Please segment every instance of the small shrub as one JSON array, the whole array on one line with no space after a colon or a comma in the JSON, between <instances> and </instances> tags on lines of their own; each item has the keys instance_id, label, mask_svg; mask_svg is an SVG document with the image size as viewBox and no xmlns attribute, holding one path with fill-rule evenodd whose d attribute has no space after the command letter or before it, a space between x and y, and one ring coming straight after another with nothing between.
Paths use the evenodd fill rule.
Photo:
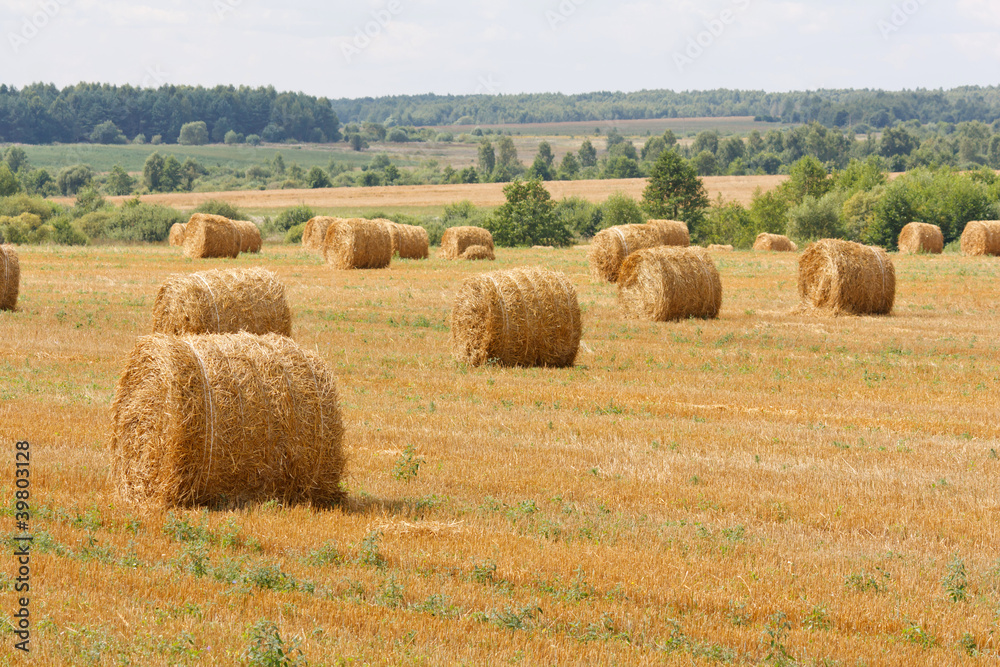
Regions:
<instances>
[{"instance_id":1,"label":"small shrub","mask_svg":"<svg viewBox=\"0 0 1000 667\"><path fill-rule=\"evenodd\" d=\"M233 220L248 220L249 218L239 209L233 205L225 201L212 199L204 202L194 209L194 212L207 214L218 215Z\"/></svg>"},{"instance_id":2,"label":"small shrub","mask_svg":"<svg viewBox=\"0 0 1000 667\"><path fill-rule=\"evenodd\" d=\"M424 460L422 457L415 456L415 451L413 445L408 445L401 456L397 460L392 471L392 475L394 479L407 482L414 480L418 475L419 469Z\"/></svg>"},{"instance_id":3,"label":"small shrub","mask_svg":"<svg viewBox=\"0 0 1000 667\"><path fill-rule=\"evenodd\" d=\"M245 636L249 643L242 656L244 663L253 667L295 667L307 664L301 652L298 640L293 640L287 643L283 640L275 623L268 620L262 620L257 623L249 630Z\"/></svg>"},{"instance_id":4,"label":"small shrub","mask_svg":"<svg viewBox=\"0 0 1000 667\"><path fill-rule=\"evenodd\" d=\"M162 205L141 203L137 197L125 202L115 213L107 225L107 238L119 241L144 242L159 242L167 239L172 224L186 222L188 218L181 212Z\"/></svg>"},{"instance_id":5,"label":"small shrub","mask_svg":"<svg viewBox=\"0 0 1000 667\"><path fill-rule=\"evenodd\" d=\"M284 242L288 244L299 244L302 242L302 238L306 224L304 221L303 223L299 223L291 227L284 235Z\"/></svg>"},{"instance_id":6,"label":"small shrub","mask_svg":"<svg viewBox=\"0 0 1000 667\"><path fill-rule=\"evenodd\" d=\"M284 210L276 217L272 224L275 230L284 233L296 224L305 223L316 215L314 211L310 207L303 205L299 205Z\"/></svg>"}]
</instances>

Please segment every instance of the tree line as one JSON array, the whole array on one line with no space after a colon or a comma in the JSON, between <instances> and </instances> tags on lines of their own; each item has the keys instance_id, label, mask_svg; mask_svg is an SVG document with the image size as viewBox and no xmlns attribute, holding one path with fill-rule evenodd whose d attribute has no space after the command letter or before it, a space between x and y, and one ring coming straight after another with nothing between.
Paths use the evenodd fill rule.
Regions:
<instances>
[{"instance_id":1,"label":"tree line","mask_svg":"<svg viewBox=\"0 0 1000 667\"><path fill-rule=\"evenodd\" d=\"M235 135L256 136L267 142L279 142L288 139L310 142L340 141L340 122L329 101L300 93L278 92L272 87L247 87L219 86L212 88L166 85L158 89L85 83L60 89L53 85L39 83L19 88L0 85L0 142L34 144L91 142L96 143L177 143L185 124L204 123L208 138L221 143L230 131Z\"/></svg>"}]
</instances>

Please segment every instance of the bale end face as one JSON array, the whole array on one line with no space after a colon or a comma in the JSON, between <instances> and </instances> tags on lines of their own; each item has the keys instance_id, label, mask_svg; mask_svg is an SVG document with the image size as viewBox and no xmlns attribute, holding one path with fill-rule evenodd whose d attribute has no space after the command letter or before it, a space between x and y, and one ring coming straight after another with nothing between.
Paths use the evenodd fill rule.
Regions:
<instances>
[{"instance_id":1,"label":"bale end face","mask_svg":"<svg viewBox=\"0 0 1000 667\"><path fill-rule=\"evenodd\" d=\"M442 236L440 256L444 259L455 260L462 258L463 253L471 246L477 245L485 247L492 251L495 247L491 232L483 228L471 226L461 226L446 229Z\"/></svg>"},{"instance_id":2,"label":"bale end face","mask_svg":"<svg viewBox=\"0 0 1000 667\"><path fill-rule=\"evenodd\" d=\"M893 263L883 249L835 239L828 239L811 244L799 259L799 292L807 308L826 310L834 314L867 315L886 315L892 312L895 296L895 271Z\"/></svg>"},{"instance_id":3,"label":"bale end face","mask_svg":"<svg viewBox=\"0 0 1000 667\"><path fill-rule=\"evenodd\" d=\"M16 311L20 287L20 269L19 260L14 245L0 245L0 310L9 311Z\"/></svg>"},{"instance_id":4,"label":"bale end face","mask_svg":"<svg viewBox=\"0 0 1000 667\"><path fill-rule=\"evenodd\" d=\"M754 251L798 252L798 246L790 239L786 236L776 234L764 233L760 233L755 241L753 248Z\"/></svg>"},{"instance_id":5,"label":"bale end face","mask_svg":"<svg viewBox=\"0 0 1000 667\"><path fill-rule=\"evenodd\" d=\"M1000 221L973 221L968 223L961 237L961 249L964 256L1000 256Z\"/></svg>"},{"instance_id":6,"label":"bale end face","mask_svg":"<svg viewBox=\"0 0 1000 667\"><path fill-rule=\"evenodd\" d=\"M187 225L186 223L174 223L170 229L168 242L170 246L181 247L184 245L185 232Z\"/></svg>"}]
</instances>

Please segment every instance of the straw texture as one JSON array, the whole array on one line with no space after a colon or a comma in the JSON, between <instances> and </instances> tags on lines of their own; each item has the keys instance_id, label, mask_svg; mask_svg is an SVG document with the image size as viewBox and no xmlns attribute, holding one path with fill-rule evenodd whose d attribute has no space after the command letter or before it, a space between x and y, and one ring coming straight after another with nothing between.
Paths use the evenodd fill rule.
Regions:
<instances>
[{"instance_id":1,"label":"straw texture","mask_svg":"<svg viewBox=\"0 0 1000 667\"><path fill-rule=\"evenodd\" d=\"M646 223L658 231L660 235L662 245L684 247L690 246L690 236L688 227L686 223L682 221L672 220L650 220Z\"/></svg>"},{"instance_id":2,"label":"straw texture","mask_svg":"<svg viewBox=\"0 0 1000 667\"><path fill-rule=\"evenodd\" d=\"M484 260L495 261L495 255L493 249L486 246L474 245L465 249L460 258L464 260L469 260L473 261L480 260Z\"/></svg>"},{"instance_id":3,"label":"straw texture","mask_svg":"<svg viewBox=\"0 0 1000 667\"><path fill-rule=\"evenodd\" d=\"M389 266L392 255L392 244L389 232L383 223L362 219L336 220L328 226L323 249L326 262L339 269L377 269Z\"/></svg>"},{"instance_id":4,"label":"straw texture","mask_svg":"<svg viewBox=\"0 0 1000 667\"><path fill-rule=\"evenodd\" d=\"M0 310L16 310L20 286L20 267L18 257L13 245L0 245Z\"/></svg>"},{"instance_id":5,"label":"straw texture","mask_svg":"<svg viewBox=\"0 0 1000 667\"><path fill-rule=\"evenodd\" d=\"M939 254L943 252L944 244L943 234L939 226L920 222L911 222L903 227L898 238L898 246L900 254L916 254L920 253Z\"/></svg>"},{"instance_id":6,"label":"straw texture","mask_svg":"<svg viewBox=\"0 0 1000 667\"><path fill-rule=\"evenodd\" d=\"M981 256L985 255L1000 256L1000 221L973 221L968 223L961 237L961 249L963 254L967 256Z\"/></svg>"},{"instance_id":7,"label":"straw texture","mask_svg":"<svg viewBox=\"0 0 1000 667\"><path fill-rule=\"evenodd\" d=\"M186 223L175 223L170 227L169 238L169 245L178 247L183 246L185 237Z\"/></svg>"},{"instance_id":8,"label":"straw texture","mask_svg":"<svg viewBox=\"0 0 1000 667\"><path fill-rule=\"evenodd\" d=\"M734 252L734 246L730 245L714 244L710 244L707 249L714 252Z\"/></svg>"},{"instance_id":9,"label":"straw texture","mask_svg":"<svg viewBox=\"0 0 1000 667\"><path fill-rule=\"evenodd\" d=\"M239 255L242 244L242 236L237 226L230 220L221 216L208 214L196 213L190 218L185 231L185 237L183 246L185 255L192 258L212 258L227 257L234 258Z\"/></svg>"},{"instance_id":10,"label":"straw texture","mask_svg":"<svg viewBox=\"0 0 1000 667\"><path fill-rule=\"evenodd\" d=\"M272 499L323 504L343 498L340 481L344 466L343 428L334 377L321 358L282 336L241 334L182 336L153 335L139 338L118 383L111 411L111 471L118 495L126 501L163 506L177 505L234 504Z\"/></svg>"},{"instance_id":11,"label":"straw texture","mask_svg":"<svg viewBox=\"0 0 1000 667\"><path fill-rule=\"evenodd\" d=\"M595 279L611 282L617 281L620 267L629 254L642 249L663 245L663 233L658 226L643 224L613 226L596 233L590 245L587 256Z\"/></svg>"},{"instance_id":12,"label":"straw texture","mask_svg":"<svg viewBox=\"0 0 1000 667\"><path fill-rule=\"evenodd\" d=\"M275 333L291 337L291 312L286 299L285 288L274 273L262 268L213 270L182 276L171 277L160 286L153 309L153 333L179 334L233 333L244 331L255 334Z\"/></svg>"},{"instance_id":13,"label":"straw texture","mask_svg":"<svg viewBox=\"0 0 1000 667\"><path fill-rule=\"evenodd\" d=\"M755 241L753 249L755 251L798 252L798 246L786 236L776 234L764 233L760 233Z\"/></svg>"},{"instance_id":14,"label":"straw texture","mask_svg":"<svg viewBox=\"0 0 1000 667\"><path fill-rule=\"evenodd\" d=\"M401 259L425 259L429 257L429 235L426 229L420 226L399 224L389 220L383 220L390 234L393 254Z\"/></svg>"},{"instance_id":15,"label":"straw texture","mask_svg":"<svg viewBox=\"0 0 1000 667\"><path fill-rule=\"evenodd\" d=\"M322 251L325 240L327 230L331 224L340 219L338 218L323 216L318 216L311 219L307 222L303 232L302 241L303 247L310 250L315 250Z\"/></svg>"},{"instance_id":16,"label":"straw texture","mask_svg":"<svg viewBox=\"0 0 1000 667\"><path fill-rule=\"evenodd\" d=\"M494 248L492 234L486 229L473 226L460 226L446 229L442 235L440 256L445 259L453 260L460 259L468 247L475 245L486 247L492 252Z\"/></svg>"},{"instance_id":17,"label":"straw texture","mask_svg":"<svg viewBox=\"0 0 1000 667\"><path fill-rule=\"evenodd\" d=\"M251 221L246 221L241 220L232 222L239 229L241 245L240 252L259 253L262 247L262 239L260 231L256 224Z\"/></svg>"},{"instance_id":18,"label":"straw texture","mask_svg":"<svg viewBox=\"0 0 1000 667\"><path fill-rule=\"evenodd\" d=\"M811 244L799 259L799 293L807 307L831 310L834 314L875 315L889 314L893 308L895 296L895 271L893 263L883 249L835 239L828 239Z\"/></svg>"},{"instance_id":19,"label":"straw texture","mask_svg":"<svg viewBox=\"0 0 1000 667\"><path fill-rule=\"evenodd\" d=\"M712 319L717 317L722 303L722 288L720 276L707 251L701 248L684 248L661 246L634 252L626 259L619 272L618 285L619 302L627 318L655 321L669 321L692 317Z\"/></svg>"},{"instance_id":20,"label":"straw texture","mask_svg":"<svg viewBox=\"0 0 1000 667\"><path fill-rule=\"evenodd\" d=\"M459 289L451 315L451 344L453 355L459 361L475 367L491 361L506 366L572 366L577 355L582 331L581 315L575 288L565 274L537 268L519 268L481 274L466 280Z\"/></svg>"}]
</instances>

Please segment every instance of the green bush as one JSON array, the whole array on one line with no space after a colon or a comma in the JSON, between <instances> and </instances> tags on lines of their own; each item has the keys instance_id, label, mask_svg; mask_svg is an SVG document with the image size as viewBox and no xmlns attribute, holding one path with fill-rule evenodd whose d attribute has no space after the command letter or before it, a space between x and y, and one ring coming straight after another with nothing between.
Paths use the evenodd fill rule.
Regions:
<instances>
[{"instance_id":1,"label":"green bush","mask_svg":"<svg viewBox=\"0 0 1000 667\"><path fill-rule=\"evenodd\" d=\"M643 224L647 219L638 203L630 196L622 192L614 192L601 206L602 217L601 224L601 229L619 225L632 224Z\"/></svg>"},{"instance_id":2,"label":"green bush","mask_svg":"<svg viewBox=\"0 0 1000 667\"><path fill-rule=\"evenodd\" d=\"M42 223L63 212L63 207L39 197L33 197L22 193L13 196L0 198L0 216L16 217L24 213L30 213L39 217Z\"/></svg>"},{"instance_id":3,"label":"green bush","mask_svg":"<svg viewBox=\"0 0 1000 667\"><path fill-rule=\"evenodd\" d=\"M88 213L80 217L76 221L76 226L81 231L90 239L94 240L99 239L106 238L108 226L111 220L115 215L115 211L113 210L101 210Z\"/></svg>"},{"instance_id":4,"label":"green bush","mask_svg":"<svg viewBox=\"0 0 1000 667\"><path fill-rule=\"evenodd\" d=\"M494 242L501 247L541 245L566 246L572 244L572 233L555 214L555 204L540 180L535 179L526 181L514 181L504 188L506 203L497 208L485 221L484 225L493 235Z\"/></svg>"},{"instance_id":5,"label":"green bush","mask_svg":"<svg viewBox=\"0 0 1000 667\"><path fill-rule=\"evenodd\" d=\"M579 238L590 238L603 228L603 212L602 207L587 201L580 197L569 197L562 200L556 204L555 213L565 226L569 229Z\"/></svg>"},{"instance_id":6,"label":"green bush","mask_svg":"<svg viewBox=\"0 0 1000 667\"><path fill-rule=\"evenodd\" d=\"M222 216L232 220L248 220L246 214L232 204L221 200L212 199L204 202L194 209L194 212Z\"/></svg>"},{"instance_id":7,"label":"green bush","mask_svg":"<svg viewBox=\"0 0 1000 667\"><path fill-rule=\"evenodd\" d=\"M33 213L26 212L16 216L0 215L0 235L5 243L20 244L36 242L34 238L47 237L47 232L38 232L43 226L43 218Z\"/></svg>"},{"instance_id":8,"label":"green bush","mask_svg":"<svg viewBox=\"0 0 1000 667\"><path fill-rule=\"evenodd\" d=\"M276 217L272 224L275 230L282 233L286 232L292 227L300 223L305 223L316 215L314 211L310 207L303 205L299 205L284 210Z\"/></svg>"},{"instance_id":9,"label":"green bush","mask_svg":"<svg viewBox=\"0 0 1000 667\"><path fill-rule=\"evenodd\" d=\"M60 245L87 245L89 241L87 236L77 228L74 225L70 217L66 216L60 216L53 219L50 224L52 229L50 238L53 243Z\"/></svg>"},{"instance_id":10,"label":"green bush","mask_svg":"<svg viewBox=\"0 0 1000 667\"><path fill-rule=\"evenodd\" d=\"M291 228L290 227L284 236L284 242L288 244L299 244L302 242L302 238L306 224L304 222L293 225Z\"/></svg>"},{"instance_id":11,"label":"green bush","mask_svg":"<svg viewBox=\"0 0 1000 667\"><path fill-rule=\"evenodd\" d=\"M749 211L737 202L724 203L720 199L711 207L707 216L699 230L699 242L707 244L730 244L738 248L747 249L752 246L757 234L754 229L752 217Z\"/></svg>"},{"instance_id":12,"label":"green bush","mask_svg":"<svg viewBox=\"0 0 1000 667\"><path fill-rule=\"evenodd\" d=\"M187 222L187 216L179 211L161 205L141 203L137 198L125 202L113 215L106 228L107 238L118 241L137 242L161 242L168 238L170 228L173 224Z\"/></svg>"},{"instance_id":13,"label":"green bush","mask_svg":"<svg viewBox=\"0 0 1000 667\"><path fill-rule=\"evenodd\" d=\"M847 198L847 193L841 191L829 192L818 199L810 195L806 195L801 203L788 211L788 232L793 238L808 241L830 238L843 238L845 230L842 215L844 204Z\"/></svg>"}]
</instances>

